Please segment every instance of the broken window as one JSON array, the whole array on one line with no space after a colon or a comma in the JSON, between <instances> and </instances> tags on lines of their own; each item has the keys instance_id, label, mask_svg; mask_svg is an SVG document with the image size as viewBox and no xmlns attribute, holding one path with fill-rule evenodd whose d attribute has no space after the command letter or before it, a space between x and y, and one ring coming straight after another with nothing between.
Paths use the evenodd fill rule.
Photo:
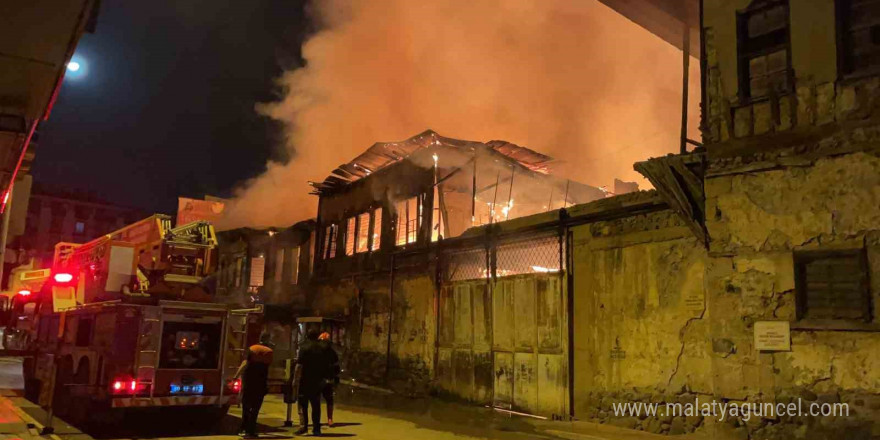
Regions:
<instances>
[{"instance_id":1,"label":"broken window","mask_svg":"<svg viewBox=\"0 0 880 440\"><path fill-rule=\"evenodd\" d=\"M379 250L381 245L381 236L382 214L382 207L376 208L373 212L373 221L372 240L370 246L370 250L373 251Z\"/></svg>"},{"instance_id":2,"label":"broken window","mask_svg":"<svg viewBox=\"0 0 880 440\"><path fill-rule=\"evenodd\" d=\"M332 224L326 227L323 254L324 259L333 259L336 255L337 231L338 229L337 225Z\"/></svg>"},{"instance_id":3,"label":"broken window","mask_svg":"<svg viewBox=\"0 0 880 440\"><path fill-rule=\"evenodd\" d=\"M841 72L845 75L876 72L880 69L880 0L837 0L838 40L841 44L838 50Z\"/></svg>"},{"instance_id":4,"label":"broken window","mask_svg":"<svg viewBox=\"0 0 880 440\"><path fill-rule=\"evenodd\" d=\"M441 239L445 236L445 232L443 214L443 210L441 204L444 201L441 199L442 195L439 185L434 185L434 194L432 214L432 222L431 241L435 242Z\"/></svg>"},{"instance_id":5,"label":"broken window","mask_svg":"<svg viewBox=\"0 0 880 440\"><path fill-rule=\"evenodd\" d=\"M824 251L802 252L795 254L795 283L797 295L797 309L798 319L871 321L869 290L867 280L867 260L864 250L846 250L844 251Z\"/></svg>"},{"instance_id":6,"label":"broken window","mask_svg":"<svg viewBox=\"0 0 880 440\"><path fill-rule=\"evenodd\" d=\"M744 98L758 98L774 95L789 93L792 87L789 53L789 18L787 1L768 1L756 2L738 16L738 47L740 90Z\"/></svg>"},{"instance_id":7,"label":"broken window","mask_svg":"<svg viewBox=\"0 0 880 440\"><path fill-rule=\"evenodd\" d=\"M420 197L416 196L396 203L397 216L396 235L396 245L401 246L416 242L421 221L421 205L419 202Z\"/></svg>"},{"instance_id":8,"label":"broken window","mask_svg":"<svg viewBox=\"0 0 880 440\"><path fill-rule=\"evenodd\" d=\"M284 249L282 248L276 251L275 264L273 278L276 283L280 283L282 281L282 277L284 264Z\"/></svg>"},{"instance_id":9,"label":"broken window","mask_svg":"<svg viewBox=\"0 0 880 440\"><path fill-rule=\"evenodd\" d=\"M356 217L351 217L347 219L346 227L345 244L345 255L349 256L354 255L356 235L355 237L356 225Z\"/></svg>"},{"instance_id":10,"label":"broken window","mask_svg":"<svg viewBox=\"0 0 880 440\"><path fill-rule=\"evenodd\" d=\"M241 287L243 274L242 275L244 261L243 257L236 258L234 273L234 287Z\"/></svg>"},{"instance_id":11,"label":"broken window","mask_svg":"<svg viewBox=\"0 0 880 440\"><path fill-rule=\"evenodd\" d=\"M368 248L370 231L370 212L361 213L357 218L357 240L355 246L357 253L367 252Z\"/></svg>"},{"instance_id":12,"label":"broken window","mask_svg":"<svg viewBox=\"0 0 880 440\"><path fill-rule=\"evenodd\" d=\"M289 283L292 285L298 284L299 266L301 247L295 247L290 249L291 258L290 259L290 274Z\"/></svg>"}]
</instances>

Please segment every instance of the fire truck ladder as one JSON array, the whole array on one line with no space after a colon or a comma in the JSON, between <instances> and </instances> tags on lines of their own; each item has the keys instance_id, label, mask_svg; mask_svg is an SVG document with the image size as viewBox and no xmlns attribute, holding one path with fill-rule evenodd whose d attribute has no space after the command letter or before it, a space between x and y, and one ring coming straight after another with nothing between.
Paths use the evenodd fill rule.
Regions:
<instances>
[{"instance_id":1,"label":"fire truck ladder","mask_svg":"<svg viewBox=\"0 0 880 440\"><path fill-rule=\"evenodd\" d=\"M228 346L227 357L225 361L225 370L224 379L228 380L234 375L241 363L245 359L247 326L248 317L247 313L241 313L237 311L233 311L229 316L229 327L227 346Z\"/></svg>"},{"instance_id":2,"label":"fire truck ladder","mask_svg":"<svg viewBox=\"0 0 880 440\"><path fill-rule=\"evenodd\" d=\"M159 341L158 337L161 333L161 319L160 321L161 308L155 307L144 307L139 331L137 360L135 374L136 379L139 387L142 385L149 386L150 393L148 397L152 398L155 392L154 381L155 383L155 374L158 367L159 357L158 345Z\"/></svg>"}]
</instances>

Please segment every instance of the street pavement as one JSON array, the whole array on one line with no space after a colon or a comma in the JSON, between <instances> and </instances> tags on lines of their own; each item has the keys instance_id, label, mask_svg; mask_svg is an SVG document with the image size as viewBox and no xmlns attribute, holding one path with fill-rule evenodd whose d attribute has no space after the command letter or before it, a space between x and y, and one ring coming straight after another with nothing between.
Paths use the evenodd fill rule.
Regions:
<instances>
[{"instance_id":1,"label":"street pavement","mask_svg":"<svg viewBox=\"0 0 880 440\"><path fill-rule=\"evenodd\" d=\"M500 413L490 409L432 399L414 399L357 387L341 387L334 417L335 428L323 427L323 437L374 440L405 439L430 440L477 440L487 439L510 440L641 440L666 438L645 433L589 424L541 421ZM240 423L240 408L233 407L227 416L217 423L207 425L194 413L179 409L136 413L127 416L123 422L113 427L103 426L80 429L57 418L53 420L54 435L39 436L44 426L49 425L46 412L21 396L21 359L0 358L0 439L102 440L126 440L145 439L168 440L234 440ZM268 395L258 418L261 439L273 440L312 437L292 435L295 428L283 428L286 406L278 395ZM321 417L326 421L326 412Z\"/></svg>"}]
</instances>

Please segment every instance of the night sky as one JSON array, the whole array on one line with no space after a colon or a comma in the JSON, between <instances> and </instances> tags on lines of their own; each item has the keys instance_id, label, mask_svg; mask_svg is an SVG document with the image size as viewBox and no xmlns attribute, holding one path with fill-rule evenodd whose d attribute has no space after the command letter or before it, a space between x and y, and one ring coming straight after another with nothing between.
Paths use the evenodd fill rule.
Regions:
<instances>
[{"instance_id":1,"label":"night sky","mask_svg":"<svg viewBox=\"0 0 880 440\"><path fill-rule=\"evenodd\" d=\"M102 2L96 33L83 35L73 59L83 65L79 72L69 72L48 121L42 123L33 171L35 183L91 192L111 202L155 212L175 213L178 196L201 197L206 194L227 196L235 185L262 172L268 159L285 160L280 144L281 125L254 113L254 103L271 100L278 93L273 81L284 69L301 65L300 46L310 27L303 0L262 0L225 2L214 0L160 0L149 2Z\"/></svg>"}]
</instances>

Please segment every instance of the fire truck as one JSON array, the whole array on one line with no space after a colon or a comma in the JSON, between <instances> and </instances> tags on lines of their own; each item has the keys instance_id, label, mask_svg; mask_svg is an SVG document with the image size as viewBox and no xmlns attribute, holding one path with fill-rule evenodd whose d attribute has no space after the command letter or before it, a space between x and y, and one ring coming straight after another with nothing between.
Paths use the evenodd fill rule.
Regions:
<instances>
[{"instance_id":1,"label":"fire truck","mask_svg":"<svg viewBox=\"0 0 880 440\"><path fill-rule=\"evenodd\" d=\"M28 345L32 355L24 362L25 396L70 421L96 421L107 415L113 419L132 408L198 408L213 416L222 416L231 404L237 404L241 383L231 379L244 357L246 346L258 338L261 313L259 309L235 310L228 305L211 302L213 290L210 284L217 244L212 225L206 222L196 222L173 229L168 216L155 215L85 244L58 243L50 277L39 292L28 296L19 320L32 322Z\"/></svg>"}]
</instances>

